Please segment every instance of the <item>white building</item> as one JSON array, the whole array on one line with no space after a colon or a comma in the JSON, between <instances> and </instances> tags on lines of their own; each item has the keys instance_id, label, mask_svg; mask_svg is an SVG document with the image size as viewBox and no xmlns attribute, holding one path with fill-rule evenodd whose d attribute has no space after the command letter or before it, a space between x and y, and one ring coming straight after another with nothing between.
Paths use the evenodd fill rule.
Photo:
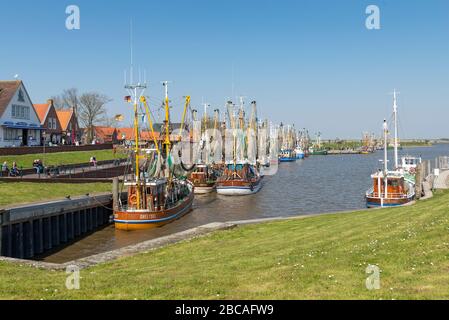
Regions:
<instances>
[{"instance_id":1,"label":"white building","mask_svg":"<svg viewBox=\"0 0 449 320\"><path fill-rule=\"evenodd\" d=\"M41 131L43 130L40 121L29 96L22 81L0 81L0 147L36 146L41 144Z\"/></svg>"}]
</instances>

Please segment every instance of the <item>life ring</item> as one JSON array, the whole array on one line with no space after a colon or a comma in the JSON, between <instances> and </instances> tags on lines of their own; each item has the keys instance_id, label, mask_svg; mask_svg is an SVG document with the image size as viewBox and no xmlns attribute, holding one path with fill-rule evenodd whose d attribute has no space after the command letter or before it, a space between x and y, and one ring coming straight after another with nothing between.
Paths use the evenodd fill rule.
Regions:
<instances>
[{"instance_id":1,"label":"life ring","mask_svg":"<svg viewBox=\"0 0 449 320\"><path fill-rule=\"evenodd\" d=\"M137 197L134 193L133 195L130 195L128 200L131 206L132 205L136 205L137 203Z\"/></svg>"},{"instance_id":2,"label":"life ring","mask_svg":"<svg viewBox=\"0 0 449 320\"><path fill-rule=\"evenodd\" d=\"M409 168L411 169L409 170L411 174L415 174L416 172L416 168L412 167L413 168Z\"/></svg>"}]
</instances>

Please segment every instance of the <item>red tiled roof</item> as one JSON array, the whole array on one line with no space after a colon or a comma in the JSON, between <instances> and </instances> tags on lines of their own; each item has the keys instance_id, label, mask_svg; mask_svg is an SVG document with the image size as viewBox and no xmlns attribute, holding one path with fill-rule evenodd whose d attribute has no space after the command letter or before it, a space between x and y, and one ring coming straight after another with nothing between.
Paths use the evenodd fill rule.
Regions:
<instances>
[{"instance_id":1,"label":"red tiled roof","mask_svg":"<svg viewBox=\"0 0 449 320\"><path fill-rule=\"evenodd\" d=\"M56 110L57 116L60 123L63 131L66 131L69 123L71 119L73 113L73 109L70 109L66 110Z\"/></svg>"},{"instance_id":2,"label":"red tiled roof","mask_svg":"<svg viewBox=\"0 0 449 320\"><path fill-rule=\"evenodd\" d=\"M96 126L94 128L94 134L97 138L105 140L105 139L110 138L111 138L113 134L116 129L112 127Z\"/></svg>"},{"instance_id":3,"label":"red tiled roof","mask_svg":"<svg viewBox=\"0 0 449 320\"><path fill-rule=\"evenodd\" d=\"M50 109L51 105L52 104L46 103L48 104L35 104L33 105L36 112L38 116L41 123L42 124L46 123L45 122L48 111Z\"/></svg>"},{"instance_id":4,"label":"red tiled roof","mask_svg":"<svg viewBox=\"0 0 449 320\"><path fill-rule=\"evenodd\" d=\"M2 116L14 95L22 83L22 81L18 80L14 81L0 81L0 117Z\"/></svg>"},{"instance_id":5,"label":"red tiled roof","mask_svg":"<svg viewBox=\"0 0 449 320\"><path fill-rule=\"evenodd\" d=\"M118 128L102 126L94 126L94 134L97 139L103 140L107 140L111 139L115 131L117 131L117 140L120 141L126 140L130 141L135 139L134 131L135 132L134 128ZM144 140L149 141L154 139L151 131L140 131L140 139ZM157 131L154 135L156 139L159 139L160 135Z\"/></svg>"},{"instance_id":6,"label":"red tiled roof","mask_svg":"<svg viewBox=\"0 0 449 320\"><path fill-rule=\"evenodd\" d=\"M118 134L117 139L120 140L134 140L135 138L135 129L133 128L118 128ZM154 138L151 132L152 131L141 131L140 134L140 138L144 140L153 140ZM155 131L155 138L158 139L159 137L159 133Z\"/></svg>"}]
</instances>

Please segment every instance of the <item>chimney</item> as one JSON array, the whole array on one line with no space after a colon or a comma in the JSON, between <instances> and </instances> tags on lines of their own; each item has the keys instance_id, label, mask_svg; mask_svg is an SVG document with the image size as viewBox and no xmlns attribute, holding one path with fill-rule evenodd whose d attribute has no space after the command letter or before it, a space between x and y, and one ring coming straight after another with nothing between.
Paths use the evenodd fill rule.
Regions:
<instances>
[{"instance_id":1,"label":"chimney","mask_svg":"<svg viewBox=\"0 0 449 320\"><path fill-rule=\"evenodd\" d=\"M50 106L53 106L54 102L54 100L52 99L48 99L47 102Z\"/></svg>"}]
</instances>

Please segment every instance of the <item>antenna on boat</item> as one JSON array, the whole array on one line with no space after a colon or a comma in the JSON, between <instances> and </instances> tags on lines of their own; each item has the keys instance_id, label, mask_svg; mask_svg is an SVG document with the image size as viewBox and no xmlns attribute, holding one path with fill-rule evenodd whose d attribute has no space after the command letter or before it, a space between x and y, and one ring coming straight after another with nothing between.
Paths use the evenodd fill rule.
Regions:
<instances>
[{"instance_id":1,"label":"antenna on boat","mask_svg":"<svg viewBox=\"0 0 449 320\"><path fill-rule=\"evenodd\" d=\"M232 64L232 86L231 99L234 99L235 85L235 81L234 79L235 77L234 62Z\"/></svg>"},{"instance_id":2,"label":"antenna on boat","mask_svg":"<svg viewBox=\"0 0 449 320\"><path fill-rule=\"evenodd\" d=\"M388 169L388 125L386 119L384 119L383 127L384 135L384 168L385 174L387 173Z\"/></svg>"},{"instance_id":3,"label":"antenna on boat","mask_svg":"<svg viewBox=\"0 0 449 320\"><path fill-rule=\"evenodd\" d=\"M133 83L133 22L131 18L130 23L130 59L131 63L130 70L130 83Z\"/></svg>"},{"instance_id":4,"label":"antenna on boat","mask_svg":"<svg viewBox=\"0 0 449 320\"><path fill-rule=\"evenodd\" d=\"M169 109L168 86L169 83L172 83L169 81L162 81L162 83L165 89L165 104L164 102L165 108L165 122L164 120L165 128L165 139L164 144L166 148L166 157L168 165L167 168L169 178L171 178L170 173L169 167L171 166L170 161L171 163L170 154L170 149L171 143L170 138L169 121L170 123Z\"/></svg>"},{"instance_id":5,"label":"antenna on boat","mask_svg":"<svg viewBox=\"0 0 449 320\"><path fill-rule=\"evenodd\" d=\"M398 125L397 108L398 110L397 103L397 95L400 92L396 92L396 89L394 89L393 96L393 107L394 127L394 153L395 169L397 169L399 165L398 160Z\"/></svg>"}]
</instances>

